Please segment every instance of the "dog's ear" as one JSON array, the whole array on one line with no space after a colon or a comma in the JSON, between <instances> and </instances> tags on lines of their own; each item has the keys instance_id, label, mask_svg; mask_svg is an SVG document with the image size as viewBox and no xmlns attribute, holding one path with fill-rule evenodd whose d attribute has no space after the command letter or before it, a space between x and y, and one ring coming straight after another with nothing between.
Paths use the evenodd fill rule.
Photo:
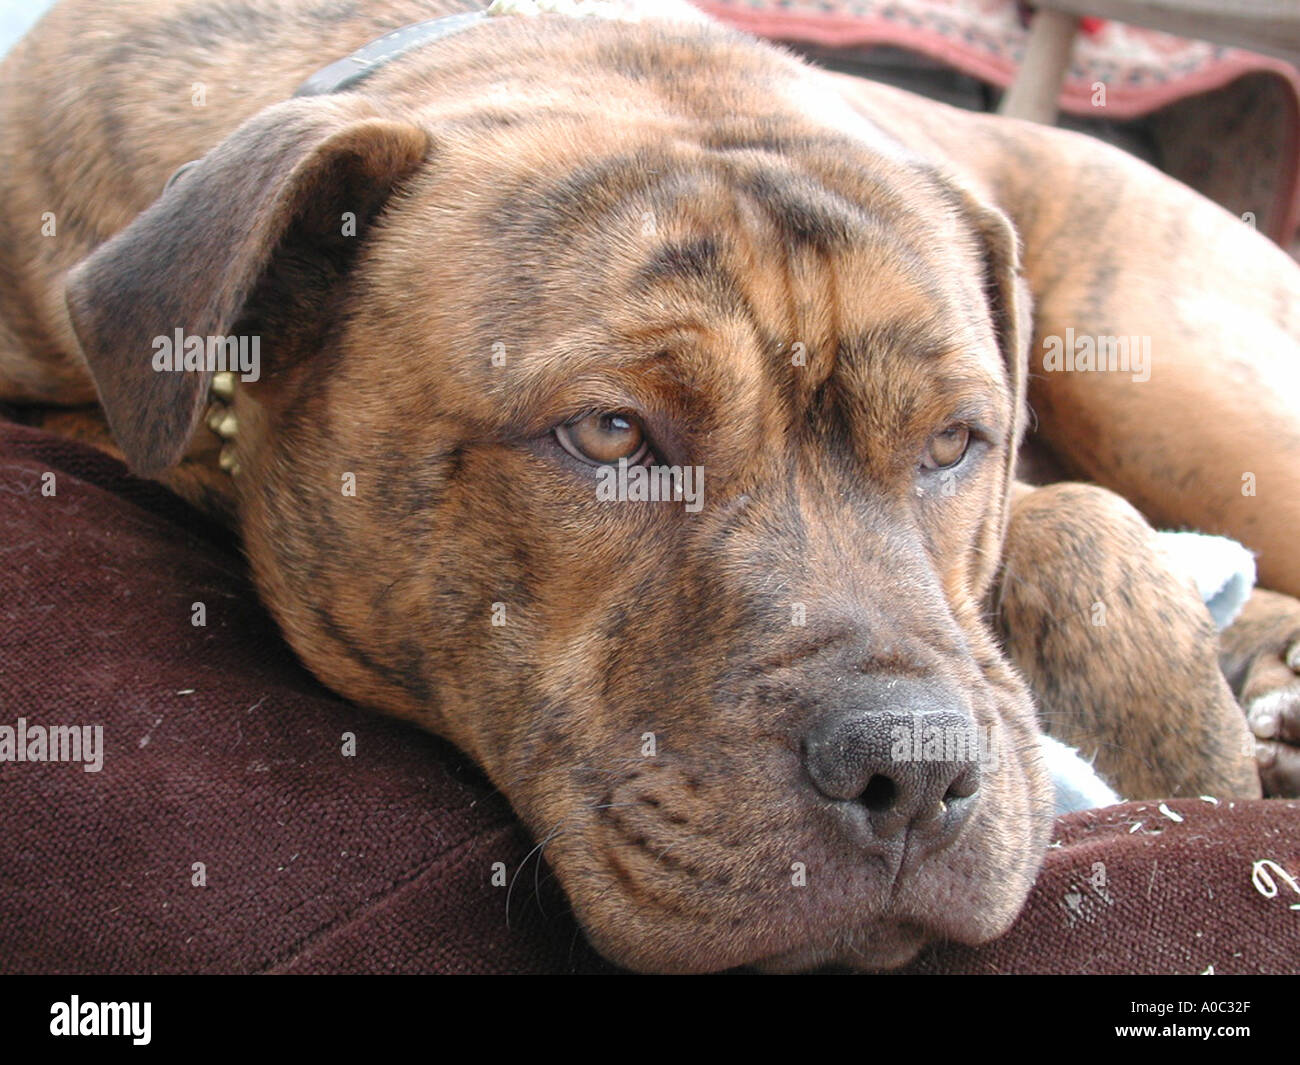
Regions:
<instances>
[{"instance_id":1,"label":"dog's ear","mask_svg":"<svg viewBox=\"0 0 1300 1065\"><path fill-rule=\"evenodd\" d=\"M950 195L955 195L961 216L974 239L982 276L981 283L1006 373L1013 406L1002 492L1002 503L998 521L987 529L987 541L981 545L988 564L981 576L982 584L992 581L1010 517L1012 490L1015 479L1019 449L1025 430L1028 413L1027 395L1029 354L1033 328L1032 299L1028 285L1022 276L1019 237L1008 216L973 191L953 182L947 186Z\"/></svg>"},{"instance_id":2,"label":"dog's ear","mask_svg":"<svg viewBox=\"0 0 1300 1065\"><path fill-rule=\"evenodd\" d=\"M1009 217L964 185L952 183L946 186L948 194L956 198L962 218L975 239L982 277L982 285L1008 381L1013 403L1013 420L1008 445L1007 486L1014 480L1017 455L1026 425L1029 351L1033 328L1032 298L1028 285L1022 275L1019 237Z\"/></svg>"},{"instance_id":3,"label":"dog's ear","mask_svg":"<svg viewBox=\"0 0 1300 1065\"><path fill-rule=\"evenodd\" d=\"M211 374L203 371L155 371L156 337L226 337L244 319L251 298L279 272L281 291L287 275L308 294L294 293L296 301L327 295L330 282L346 273L368 221L384 206L396 184L422 164L428 150L429 136L416 125L380 118L362 96L292 100L262 111L186 171L135 221L71 271L66 282L66 300L71 322L115 438L133 470L146 475L166 468L180 459L205 407Z\"/></svg>"},{"instance_id":4,"label":"dog's ear","mask_svg":"<svg viewBox=\"0 0 1300 1065\"><path fill-rule=\"evenodd\" d=\"M963 212L977 240L984 272L983 286L1014 401L1013 458L1024 433L1026 415L1029 348L1032 338L1032 298L1021 272L1019 237L1007 216L968 190L959 188Z\"/></svg>"}]
</instances>

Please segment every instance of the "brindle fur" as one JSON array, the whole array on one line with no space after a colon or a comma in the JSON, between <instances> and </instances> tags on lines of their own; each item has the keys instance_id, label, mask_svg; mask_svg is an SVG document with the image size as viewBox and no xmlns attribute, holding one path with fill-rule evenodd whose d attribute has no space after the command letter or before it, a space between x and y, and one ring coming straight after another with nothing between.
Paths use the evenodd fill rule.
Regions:
<instances>
[{"instance_id":1,"label":"brindle fur","mask_svg":"<svg viewBox=\"0 0 1300 1065\"><path fill-rule=\"evenodd\" d=\"M1008 928L1034 879L1051 824L1051 790L1038 756L1032 681L1045 725L1096 758L1125 795L1259 794L1243 718L1214 662L1218 645L1191 588L1167 569L1141 516L1102 487L1012 488L1028 393L1055 461L1131 499L1152 521L1231 533L1258 551L1265 584L1300 594L1292 531L1300 521L1300 411L1272 382L1295 363L1300 270L1259 235L1147 167L1083 137L962 112L814 68L721 27L501 19L385 68L356 93L290 101L308 74L392 28L471 6L431 1L64 0L0 67L0 398L47 409L51 426L93 439L239 528L262 596L303 661L341 694L447 735L482 765L538 837L594 943L616 960L645 969L898 965L935 935L978 943ZM1005 753L956 842L934 856L847 848L800 768L800 736L815 713L865 696L871 677L912 674L956 690ZM556 446L549 429L576 412L631 407L642 412L665 462L704 465L708 505L697 515L676 507L594 505L593 476ZM217 439L199 425L208 382L197 374L153 374L151 338L179 327L191 335L261 334L265 379L237 390L239 477L216 470ZM1079 333L1151 334L1157 363L1151 381L1040 372L1041 338L1071 325ZM980 426L976 450L948 485L916 474L920 450L956 413ZM1294 601L1277 595L1243 634L1283 655L1274 631ZM1105 628L1077 623L1098 598L1110 608ZM1300 774L1272 773L1270 786L1295 789ZM790 889L793 862L809 869L806 888ZM40 237L42 212L54 212L59 235ZM159 197L175 168L205 159ZM344 211L357 214L358 236L340 235ZM1258 476L1258 497L1241 496L1245 471Z\"/></svg>"}]
</instances>

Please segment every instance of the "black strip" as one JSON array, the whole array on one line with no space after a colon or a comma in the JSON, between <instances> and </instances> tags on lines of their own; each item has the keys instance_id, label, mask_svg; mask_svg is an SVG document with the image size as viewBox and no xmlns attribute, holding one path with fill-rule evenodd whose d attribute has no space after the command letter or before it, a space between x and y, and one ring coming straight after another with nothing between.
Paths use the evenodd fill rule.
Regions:
<instances>
[{"instance_id":1,"label":"black strip","mask_svg":"<svg viewBox=\"0 0 1300 1065\"><path fill-rule=\"evenodd\" d=\"M351 89L382 67L420 46L462 31L480 23L487 17L483 10L448 16L411 25L395 31L370 43L347 57L327 66L313 75L296 90L294 97L326 95Z\"/></svg>"}]
</instances>

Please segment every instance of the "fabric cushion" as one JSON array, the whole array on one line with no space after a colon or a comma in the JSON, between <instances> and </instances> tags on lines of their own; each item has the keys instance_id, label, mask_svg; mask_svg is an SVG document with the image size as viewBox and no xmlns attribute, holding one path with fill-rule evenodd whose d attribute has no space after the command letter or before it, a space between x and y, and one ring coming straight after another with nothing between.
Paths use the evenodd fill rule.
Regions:
<instances>
[{"instance_id":1,"label":"fabric cushion","mask_svg":"<svg viewBox=\"0 0 1300 1065\"><path fill-rule=\"evenodd\" d=\"M454 748L418 730L353 707L319 686L297 662L256 600L232 539L164 490L133 478L115 461L87 447L0 420L0 725L102 725L105 757L98 773L70 763L0 761L0 970L25 973L278 972L598 973L615 971L586 945L553 878L501 795ZM1253 882L1254 863L1268 858L1292 875L1300 874L1300 804L1287 801L1209 803L1194 799L1167 804L1180 823L1146 802L1065 817L1029 907L1010 935L984 948L936 946L910 968L918 972L1289 972L1300 955L1300 897L1281 875L1264 867L1272 898ZM206 605L206 626L192 625L195 602ZM506 886L493 885L494 863L505 863ZM355 755L343 754L347 733L355 736ZM55 495L41 493L52 472Z\"/></svg>"}]
</instances>

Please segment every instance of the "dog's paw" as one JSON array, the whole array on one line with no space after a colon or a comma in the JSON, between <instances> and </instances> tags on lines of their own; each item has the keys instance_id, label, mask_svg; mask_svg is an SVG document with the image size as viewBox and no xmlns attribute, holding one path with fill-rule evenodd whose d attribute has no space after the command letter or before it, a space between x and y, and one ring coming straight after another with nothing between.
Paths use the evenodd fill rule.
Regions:
<instances>
[{"instance_id":1,"label":"dog's paw","mask_svg":"<svg viewBox=\"0 0 1300 1065\"><path fill-rule=\"evenodd\" d=\"M1266 652L1258 656L1248 671L1240 698L1250 729L1256 739L1256 757L1265 796L1300 797L1300 638L1296 638L1279 654Z\"/></svg>"},{"instance_id":2,"label":"dog's paw","mask_svg":"<svg viewBox=\"0 0 1300 1065\"><path fill-rule=\"evenodd\" d=\"M1300 600L1270 591L1256 589L1237 618L1220 636L1220 664L1239 702L1256 743L1256 759L1265 796L1300 797Z\"/></svg>"}]
</instances>

